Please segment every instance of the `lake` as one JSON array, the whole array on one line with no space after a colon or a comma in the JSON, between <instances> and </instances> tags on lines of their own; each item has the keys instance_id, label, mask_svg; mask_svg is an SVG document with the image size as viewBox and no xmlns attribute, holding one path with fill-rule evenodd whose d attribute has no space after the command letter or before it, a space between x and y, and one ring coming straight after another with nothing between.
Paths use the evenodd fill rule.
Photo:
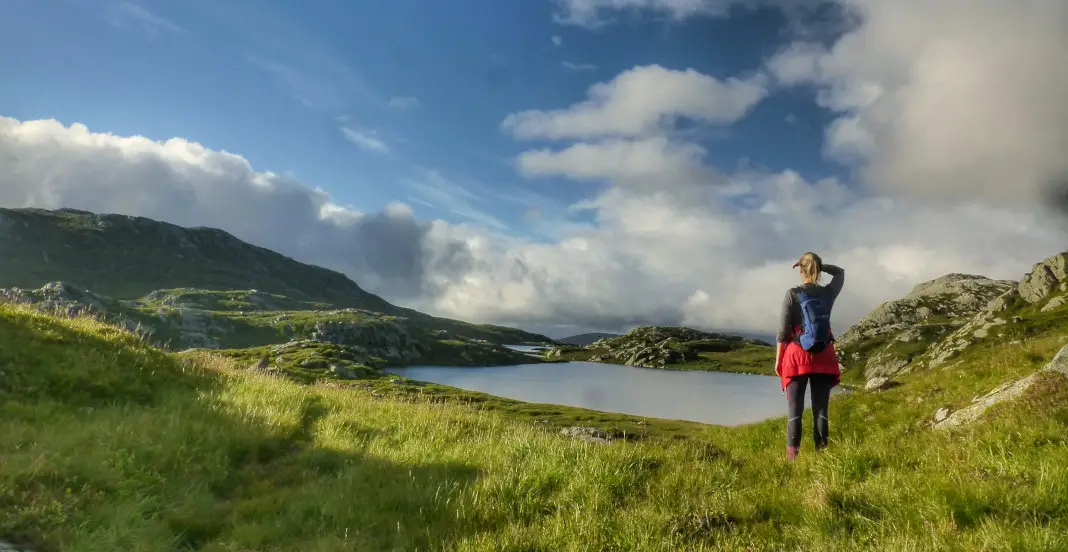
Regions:
<instances>
[{"instance_id":1,"label":"lake","mask_svg":"<svg viewBox=\"0 0 1068 552\"><path fill-rule=\"evenodd\" d=\"M721 425L738 425L786 415L786 402L777 377L714 372L661 370L592 362L568 362L489 367L452 367L424 366L388 369L391 373L419 381L430 382L527 402L562 405L655 418L682 420ZM811 423L806 414L806 426Z\"/></svg>"},{"instance_id":2,"label":"lake","mask_svg":"<svg viewBox=\"0 0 1068 552\"><path fill-rule=\"evenodd\" d=\"M505 347L520 352L538 354L542 349L551 347L552 346L534 345L505 345Z\"/></svg>"}]
</instances>

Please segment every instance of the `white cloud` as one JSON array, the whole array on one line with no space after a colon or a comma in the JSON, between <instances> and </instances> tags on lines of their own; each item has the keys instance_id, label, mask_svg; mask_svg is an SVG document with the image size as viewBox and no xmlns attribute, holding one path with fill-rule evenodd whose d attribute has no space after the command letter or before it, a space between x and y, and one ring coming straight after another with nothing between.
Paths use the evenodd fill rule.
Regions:
<instances>
[{"instance_id":1,"label":"white cloud","mask_svg":"<svg viewBox=\"0 0 1068 552\"><path fill-rule=\"evenodd\" d=\"M651 188L656 188L669 183L676 185L706 182L714 179L714 174L701 163L706 151L698 145L686 142L674 142L662 135L637 140L623 139L611 139L596 143L577 143L565 149L556 151L545 149L523 152L517 159L517 168L524 176L563 176L577 180L594 181L608 181L620 185Z\"/></svg>"},{"instance_id":2,"label":"white cloud","mask_svg":"<svg viewBox=\"0 0 1068 552\"><path fill-rule=\"evenodd\" d=\"M452 271L466 272L472 261L462 242L453 242L433 228L433 223L418 222L406 206L396 204L374 213L364 213L335 203L328 194L281 175L254 170L242 156L208 149L197 143L175 138L160 143L139 136L125 137L93 132L78 123L67 127L53 120L21 121L0 116L0 158L6 160L0 175L0 204L7 207L78 208L97 212L141 215L182 225L220 227L243 239L302 260L347 272L366 288L416 306L436 295L429 273L448 275Z\"/></svg>"},{"instance_id":3,"label":"white cloud","mask_svg":"<svg viewBox=\"0 0 1068 552\"><path fill-rule=\"evenodd\" d=\"M342 270L366 288L415 307L457 318L541 328L562 324L609 329L641 323L684 323L712 329L771 331L783 290L798 277L789 267L799 253L812 248L847 268L850 279L835 315L836 325L851 323L884 300L899 296L920 280L953 271L977 272L999 277L1019 277L1035 261L1064 247L1064 237L1046 215L966 203L950 208L858 195L834 180L808 182L793 173L744 172L722 175L700 164L698 153L676 154L675 161L722 181L719 186L692 185L691 175L655 158L687 151L683 143L643 141L649 162L632 166L659 182L658 187L631 184L626 170L599 172L613 184L577 208L591 215L593 224L576 224L559 232L555 240L538 243L493 231L492 227L416 221L407 206L396 204L376 213L363 213L335 204L329 195L282 176L254 170L244 158L177 138L164 142L92 132L84 126L0 118L0 158L9 160L0 174L0 205L75 208L142 215L181 224L221 227L246 240L303 260ZM457 197L478 208L479 193L428 173L422 181L448 198ZM587 150L588 161L605 168L620 157L608 144ZM561 157L544 167L573 170Z\"/></svg>"},{"instance_id":4,"label":"white cloud","mask_svg":"<svg viewBox=\"0 0 1068 552\"><path fill-rule=\"evenodd\" d=\"M555 46L559 47L563 45L563 38L557 35L555 35L551 37L551 41Z\"/></svg>"},{"instance_id":5,"label":"white cloud","mask_svg":"<svg viewBox=\"0 0 1068 552\"><path fill-rule=\"evenodd\" d=\"M568 61L561 62L561 66L565 69L572 71L594 71L599 67L595 64L581 63L575 63Z\"/></svg>"},{"instance_id":6,"label":"white cloud","mask_svg":"<svg viewBox=\"0 0 1068 552\"><path fill-rule=\"evenodd\" d=\"M400 97L392 97L388 102L388 107L401 111L407 111L415 108L419 106L420 102L418 98L410 96L402 96Z\"/></svg>"},{"instance_id":7,"label":"white cloud","mask_svg":"<svg viewBox=\"0 0 1068 552\"><path fill-rule=\"evenodd\" d=\"M375 132L370 130L364 131L343 125L340 129L344 137L349 141L362 149L376 153L390 153L390 147L383 141L375 136Z\"/></svg>"},{"instance_id":8,"label":"white cloud","mask_svg":"<svg viewBox=\"0 0 1068 552\"><path fill-rule=\"evenodd\" d=\"M1051 183L1065 180L1068 170L1068 110L1064 99L1068 93L1068 66L1063 57L1068 48L1068 3L1044 0L1001 2L893 0L840 0L861 22L827 49L804 43L791 45L767 63L772 73L784 84L806 84L818 87L820 103L841 115L827 130L826 154L858 168L862 177L876 193L896 194L949 204L969 197L1022 206L1041 200Z\"/></svg>"},{"instance_id":9,"label":"white cloud","mask_svg":"<svg viewBox=\"0 0 1068 552\"><path fill-rule=\"evenodd\" d=\"M594 84L588 91L589 99L567 108L549 111L531 110L508 115L502 123L503 129L522 139L541 138L557 139L568 138L590 138L602 136L632 136L658 130L661 125L683 117L714 123L728 123L738 120L766 95L762 75L757 75L747 79L732 78L722 81L693 70L672 70L656 65L636 67L622 73L610 81Z\"/></svg>"}]
</instances>

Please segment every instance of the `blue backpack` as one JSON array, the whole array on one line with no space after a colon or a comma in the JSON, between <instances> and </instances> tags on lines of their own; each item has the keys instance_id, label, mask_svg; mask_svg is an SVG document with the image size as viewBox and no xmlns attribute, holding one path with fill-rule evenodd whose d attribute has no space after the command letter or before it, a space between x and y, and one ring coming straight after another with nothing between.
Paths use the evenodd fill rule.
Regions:
<instances>
[{"instance_id":1,"label":"blue backpack","mask_svg":"<svg viewBox=\"0 0 1068 552\"><path fill-rule=\"evenodd\" d=\"M811 353L818 353L824 350L831 341L830 324L831 306L827 298L819 295L814 295L799 289L796 293L802 316L802 330L797 339L802 348Z\"/></svg>"}]
</instances>

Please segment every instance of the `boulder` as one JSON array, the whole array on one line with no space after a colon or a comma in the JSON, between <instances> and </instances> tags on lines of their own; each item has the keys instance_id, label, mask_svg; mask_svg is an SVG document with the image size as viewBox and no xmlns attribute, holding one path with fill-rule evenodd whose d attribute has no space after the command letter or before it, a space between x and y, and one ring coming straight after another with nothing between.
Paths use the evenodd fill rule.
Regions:
<instances>
[{"instance_id":1,"label":"boulder","mask_svg":"<svg viewBox=\"0 0 1068 552\"><path fill-rule=\"evenodd\" d=\"M934 417L934 421L937 423L944 421L949 416L950 412L949 408L942 407L936 410Z\"/></svg>"},{"instance_id":2,"label":"boulder","mask_svg":"<svg viewBox=\"0 0 1068 552\"><path fill-rule=\"evenodd\" d=\"M1047 302L1040 310L1042 312L1048 312L1058 308L1068 303L1068 297L1062 295L1060 296L1054 297Z\"/></svg>"},{"instance_id":3,"label":"boulder","mask_svg":"<svg viewBox=\"0 0 1068 552\"><path fill-rule=\"evenodd\" d=\"M1068 251L1052 256L1032 266L1032 270L1019 282L1017 288L1021 297L1029 303L1036 303L1045 298L1056 289L1060 289L1060 285L1068 279Z\"/></svg>"},{"instance_id":4,"label":"boulder","mask_svg":"<svg viewBox=\"0 0 1068 552\"><path fill-rule=\"evenodd\" d=\"M409 335L406 329L394 322L384 322L366 323L343 320L326 320L316 322L308 338L316 342L357 347L366 350L369 354L390 360L408 363L420 358L424 351L423 346Z\"/></svg>"},{"instance_id":5,"label":"boulder","mask_svg":"<svg viewBox=\"0 0 1068 552\"><path fill-rule=\"evenodd\" d=\"M596 428L591 427L573 426L561 430L561 434L569 437L583 440L594 443L603 444L611 443L612 439L607 433Z\"/></svg>"},{"instance_id":6,"label":"boulder","mask_svg":"<svg viewBox=\"0 0 1068 552\"><path fill-rule=\"evenodd\" d=\"M865 391L879 391L887 389L894 386L894 382L888 377L873 377L866 382Z\"/></svg>"}]
</instances>

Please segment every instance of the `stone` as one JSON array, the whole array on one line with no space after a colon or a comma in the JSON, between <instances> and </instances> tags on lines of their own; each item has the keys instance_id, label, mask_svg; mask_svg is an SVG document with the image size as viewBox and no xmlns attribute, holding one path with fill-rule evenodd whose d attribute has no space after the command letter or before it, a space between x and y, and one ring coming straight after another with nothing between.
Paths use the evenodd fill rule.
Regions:
<instances>
[{"instance_id":1,"label":"stone","mask_svg":"<svg viewBox=\"0 0 1068 552\"><path fill-rule=\"evenodd\" d=\"M885 355L875 356L869 359L865 367L865 375L870 378L879 377L887 377L895 374L899 372L909 364L909 359L895 356Z\"/></svg>"},{"instance_id":2,"label":"stone","mask_svg":"<svg viewBox=\"0 0 1068 552\"><path fill-rule=\"evenodd\" d=\"M918 328L909 328L897 335L895 338L896 341L908 343L911 342L920 341L922 338L922 334Z\"/></svg>"},{"instance_id":3,"label":"stone","mask_svg":"<svg viewBox=\"0 0 1068 552\"><path fill-rule=\"evenodd\" d=\"M584 440L588 442L600 444L606 444L611 443L611 438L604 431L591 427L573 426L561 430L561 434L573 438Z\"/></svg>"},{"instance_id":4,"label":"stone","mask_svg":"<svg viewBox=\"0 0 1068 552\"><path fill-rule=\"evenodd\" d=\"M887 389L893 386L893 382L887 377L873 377L866 382L865 391L878 391Z\"/></svg>"},{"instance_id":5,"label":"stone","mask_svg":"<svg viewBox=\"0 0 1068 552\"><path fill-rule=\"evenodd\" d=\"M949 415L951 411L947 408L943 407L936 410L934 418L935 422L938 423L944 421Z\"/></svg>"},{"instance_id":6,"label":"stone","mask_svg":"<svg viewBox=\"0 0 1068 552\"><path fill-rule=\"evenodd\" d=\"M1060 307L1068 303L1068 297L1062 296L1058 296L1049 300L1040 310L1042 312L1048 312Z\"/></svg>"}]
</instances>

